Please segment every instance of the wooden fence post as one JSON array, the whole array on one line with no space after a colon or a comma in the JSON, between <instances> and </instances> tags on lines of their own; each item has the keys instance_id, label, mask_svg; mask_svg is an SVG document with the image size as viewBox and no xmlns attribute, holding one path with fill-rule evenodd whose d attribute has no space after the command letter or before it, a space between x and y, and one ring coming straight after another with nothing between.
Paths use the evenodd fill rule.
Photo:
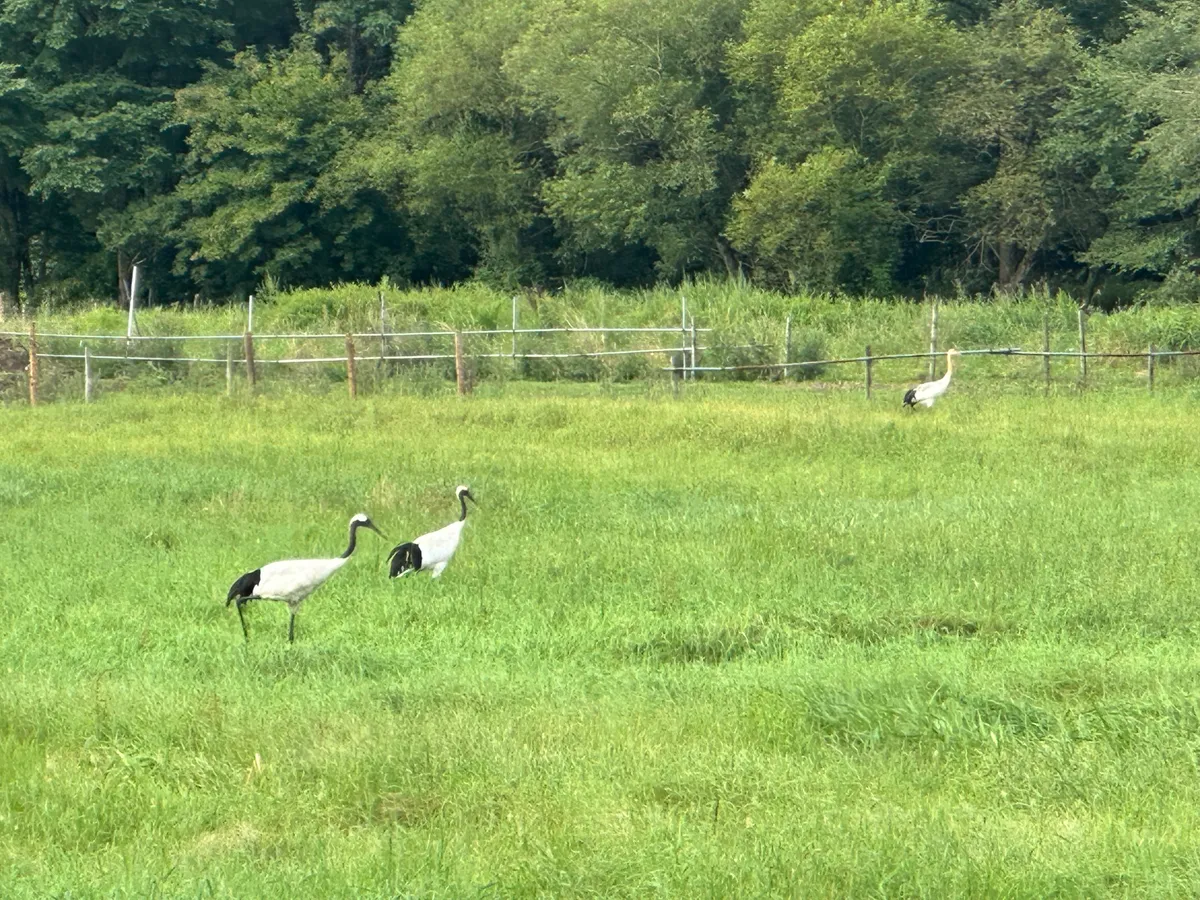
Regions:
<instances>
[{"instance_id":1,"label":"wooden fence post","mask_svg":"<svg viewBox=\"0 0 1200 900\"><path fill-rule=\"evenodd\" d=\"M233 374L234 370L233 361L233 345L231 341L227 343L226 376L226 389L227 397L232 397L233 393Z\"/></svg>"},{"instance_id":2,"label":"wooden fence post","mask_svg":"<svg viewBox=\"0 0 1200 900\"><path fill-rule=\"evenodd\" d=\"M1150 343L1147 356L1148 366L1148 387L1151 394L1154 389L1155 374L1156 358L1154 345Z\"/></svg>"},{"instance_id":3,"label":"wooden fence post","mask_svg":"<svg viewBox=\"0 0 1200 900\"><path fill-rule=\"evenodd\" d=\"M351 334L346 334L345 343L347 357L346 360L348 391L351 399L355 399L357 394L356 374L355 351L353 338Z\"/></svg>"},{"instance_id":4,"label":"wooden fence post","mask_svg":"<svg viewBox=\"0 0 1200 900\"><path fill-rule=\"evenodd\" d=\"M1081 382L1086 382L1087 376L1087 349L1086 326L1087 315L1083 306L1078 307L1078 319L1080 354L1080 376Z\"/></svg>"},{"instance_id":5,"label":"wooden fence post","mask_svg":"<svg viewBox=\"0 0 1200 900\"><path fill-rule=\"evenodd\" d=\"M28 362L29 382L29 398L31 407L36 407L38 400L38 360L36 330L36 321L30 323L29 330Z\"/></svg>"},{"instance_id":6,"label":"wooden fence post","mask_svg":"<svg viewBox=\"0 0 1200 900\"><path fill-rule=\"evenodd\" d=\"M85 378L84 387L84 397L85 403L91 403L93 398L93 376L90 351L90 347L85 344L84 351L84 374Z\"/></svg>"},{"instance_id":7,"label":"wooden fence post","mask_svg":"<svg viewBox=\"0 0 1200 900\"><path fill-rule=\"evenodd\" d=\"M1051 385L1050 338L1050 334L1049 317L1048 313L1044 312L1043 319L1043 368L1045 387L1045 393L1048 397Z\"/></svg>"},{"instance_id":8,"label":"wooden fence post","mask_svg":"<svg viewBox=\"0 0 1200 900\"><path fill-rule=\"evenodd\" d=\"M255 359L253 337L252 332L248 331L244 335L244 354L248 381L251 392L255 390L256 382Z\"/></svg>"},{"instance_id":9,"label":"wooden fence post","mask_svg":"<svg viewBox=\"0 0 1200 900\"><path fill-rule=\"evenodd\" d=\"M455 361L455 366L457 389L458 395L465 395L470 392L470 387L467 382L465 363L463 349L462 332L456 331L454 337Z\"/></svg>"},{"instance_id":10,"label":"wooden fence post","mask_svg":"<svg viewBox=\"0 0 1200 900\"><path fill-rule=\"evenodd\" d=\"M2 320L6 317L7 307L7 295L5 291L0 291L0 320Z\"/></svg>"},{"instance_id":11,"label":"wooden fence post","mask_svg":"<svg viewBox=\"0 0 1200 900\"><path fill-rule=\"evenodd\" d=\"M784 350L782 362L786 365L792 362L792 328L793 316L789 313L785 321L784 344ZM788 370L784 369L784 375L788 375Z\"/></svg>"},{"instance_id":12,"label":"wooden fence post","mask_svg":"<svg viewBox=\"0 0 1200 900\"><path fill-rule=\"evenodd\" d=\"M937 349L937 337L938 303L936 296L932 302L930 326L930 338L929 351L930 355L929 366L929 380L934 380L936 375Z\"/></svg>"},{"instance_id":13,"label":"wooden fence post","mask_svg":"<svg viewBox=\"0 0 1200 900\"><path fill-rule=\"evenodd\" d=\"M865 375L866 397L869 401L872 396L872 353L870 345L866 345L865 352Z\"/></svg>"}]
</instances>

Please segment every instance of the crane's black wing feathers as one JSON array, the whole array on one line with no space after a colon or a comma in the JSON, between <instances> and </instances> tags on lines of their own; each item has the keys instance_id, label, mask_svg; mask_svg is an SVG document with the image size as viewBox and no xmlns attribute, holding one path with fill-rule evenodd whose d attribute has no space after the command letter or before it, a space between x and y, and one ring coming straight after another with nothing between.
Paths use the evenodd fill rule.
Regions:
<instances>
[{"instance_id":1,"label":"crane's black wing feathers","mask_svg":"<svg viewBox=\"0 0 1200 900\"><path fill-rule=\"evenodd\" d=\"M420 571L422 559L420 547L415 543L410 542L396 546L389 555L390 563L389 577L395 578L402 574L409 569Z\"/></svg>"},{"instance_id":2,"label":"crane's black wing feathers","mask_svg":"<svg viewBox=\"0 0 1200 900\"><path fill-rule=\"evenodd\" d=\"M261 574L261 569L257 569L243 575L236 580L231 587L227 597L227 606L236 598L248 598L252 596L254 590L260 582Z\"/></svg>"},{"instance_id":3,"label":"crane's black wing feathers","mask_svg":"<svg viewBox=\"0 0 1200 900\"><path fill-rule=\"evenodd\" d=\"M903 398L903 406L911 406L915 405L916 399L916 389L912 388L907 391Z\"/></svg>"}]
</instances>

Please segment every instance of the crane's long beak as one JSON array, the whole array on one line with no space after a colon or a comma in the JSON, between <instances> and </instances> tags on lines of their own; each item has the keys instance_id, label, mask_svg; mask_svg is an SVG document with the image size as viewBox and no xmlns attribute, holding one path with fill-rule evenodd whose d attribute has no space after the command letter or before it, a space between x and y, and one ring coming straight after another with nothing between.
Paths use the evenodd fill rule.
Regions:
<instances>
[{"instance_id":1,"label":"crane's long beak","mask_svg":"<svg viewBox=\"0 0 1200 900\"><path fill-rule=\"evenodd\" d=\"M469 491L466 491L463 496L467 499L471 500L472 504L479 505L475 499Z\"/></svg>"},{"instance_id":2,"label":"crane's long beak","mask_svg":"<svg viewBox=\"0 0 1200 900\"><path fill-rule=\"evenodd\" d=\"M367 522L365 526L386 540L388 539L386 535L372 522Z\"/></svg>"}]
</instances>

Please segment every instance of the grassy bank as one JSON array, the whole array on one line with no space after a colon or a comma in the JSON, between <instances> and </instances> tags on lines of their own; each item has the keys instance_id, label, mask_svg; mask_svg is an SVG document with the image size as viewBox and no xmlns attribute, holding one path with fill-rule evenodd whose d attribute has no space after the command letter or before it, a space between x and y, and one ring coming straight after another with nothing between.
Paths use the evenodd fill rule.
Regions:
<instances>
[{"instance_id":1,"label":"grassy bank","mask_svg":"<svg viewBox=\"0 0 1200 900\"><path fill-rule=\"evenodd\" d=\"M7 897L59 895L214 896L574 895L639 896L1195 893L1200 882L1197 656L1197 464L1193 403L1185 394L1056 396L1042 402L964 390L922 416L851 396L758 385L701 385L677 401L639 387L508 385L463 402L380 395L350 407L339 397L111 397L100 405L9 409L0 439L0 659L0 893ZM236 575L273 558L340 553L347 518L364 509L397 541L450 521L457 482L479 495L458 557L441 580L386 581L386 543L364 534L359 555L300 611L296 645L285 644L286 611L276 603L251 606L248 647L223 595Z\"/></svg>"}]
</instances>

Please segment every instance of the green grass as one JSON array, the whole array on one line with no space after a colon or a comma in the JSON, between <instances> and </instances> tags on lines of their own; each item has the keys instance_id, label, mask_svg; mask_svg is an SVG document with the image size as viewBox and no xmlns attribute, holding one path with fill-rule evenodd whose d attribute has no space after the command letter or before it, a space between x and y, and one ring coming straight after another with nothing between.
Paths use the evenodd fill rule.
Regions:
<instances>
[{"instance_id":1,"label":"green grass","mask_svg":"<svg viewBox=\"0 0 1200 900\"><path fill-rule=\"evenodd\" d=\"M806 391L780 385L695 385L676 401L660 386L495 386L464 402L447 396L307 397L106 396L101 403L6 408L0 457L0 896L556 896L1185 895L1200 892L1200 576L1195 396L1176 390L1031 398L974 388L966 378L933 410L903 415L891 393L870 404L851 391ZM397 541L451 521L459 481L479 496L457 557L441 580L384 578L386 543L366 533L351 564L303 605L291 647L282 604L251 604L249 646L223 597L237 574L275 558L340 553L348 517L364 509Z\"/></svg>"}]
</instances>

